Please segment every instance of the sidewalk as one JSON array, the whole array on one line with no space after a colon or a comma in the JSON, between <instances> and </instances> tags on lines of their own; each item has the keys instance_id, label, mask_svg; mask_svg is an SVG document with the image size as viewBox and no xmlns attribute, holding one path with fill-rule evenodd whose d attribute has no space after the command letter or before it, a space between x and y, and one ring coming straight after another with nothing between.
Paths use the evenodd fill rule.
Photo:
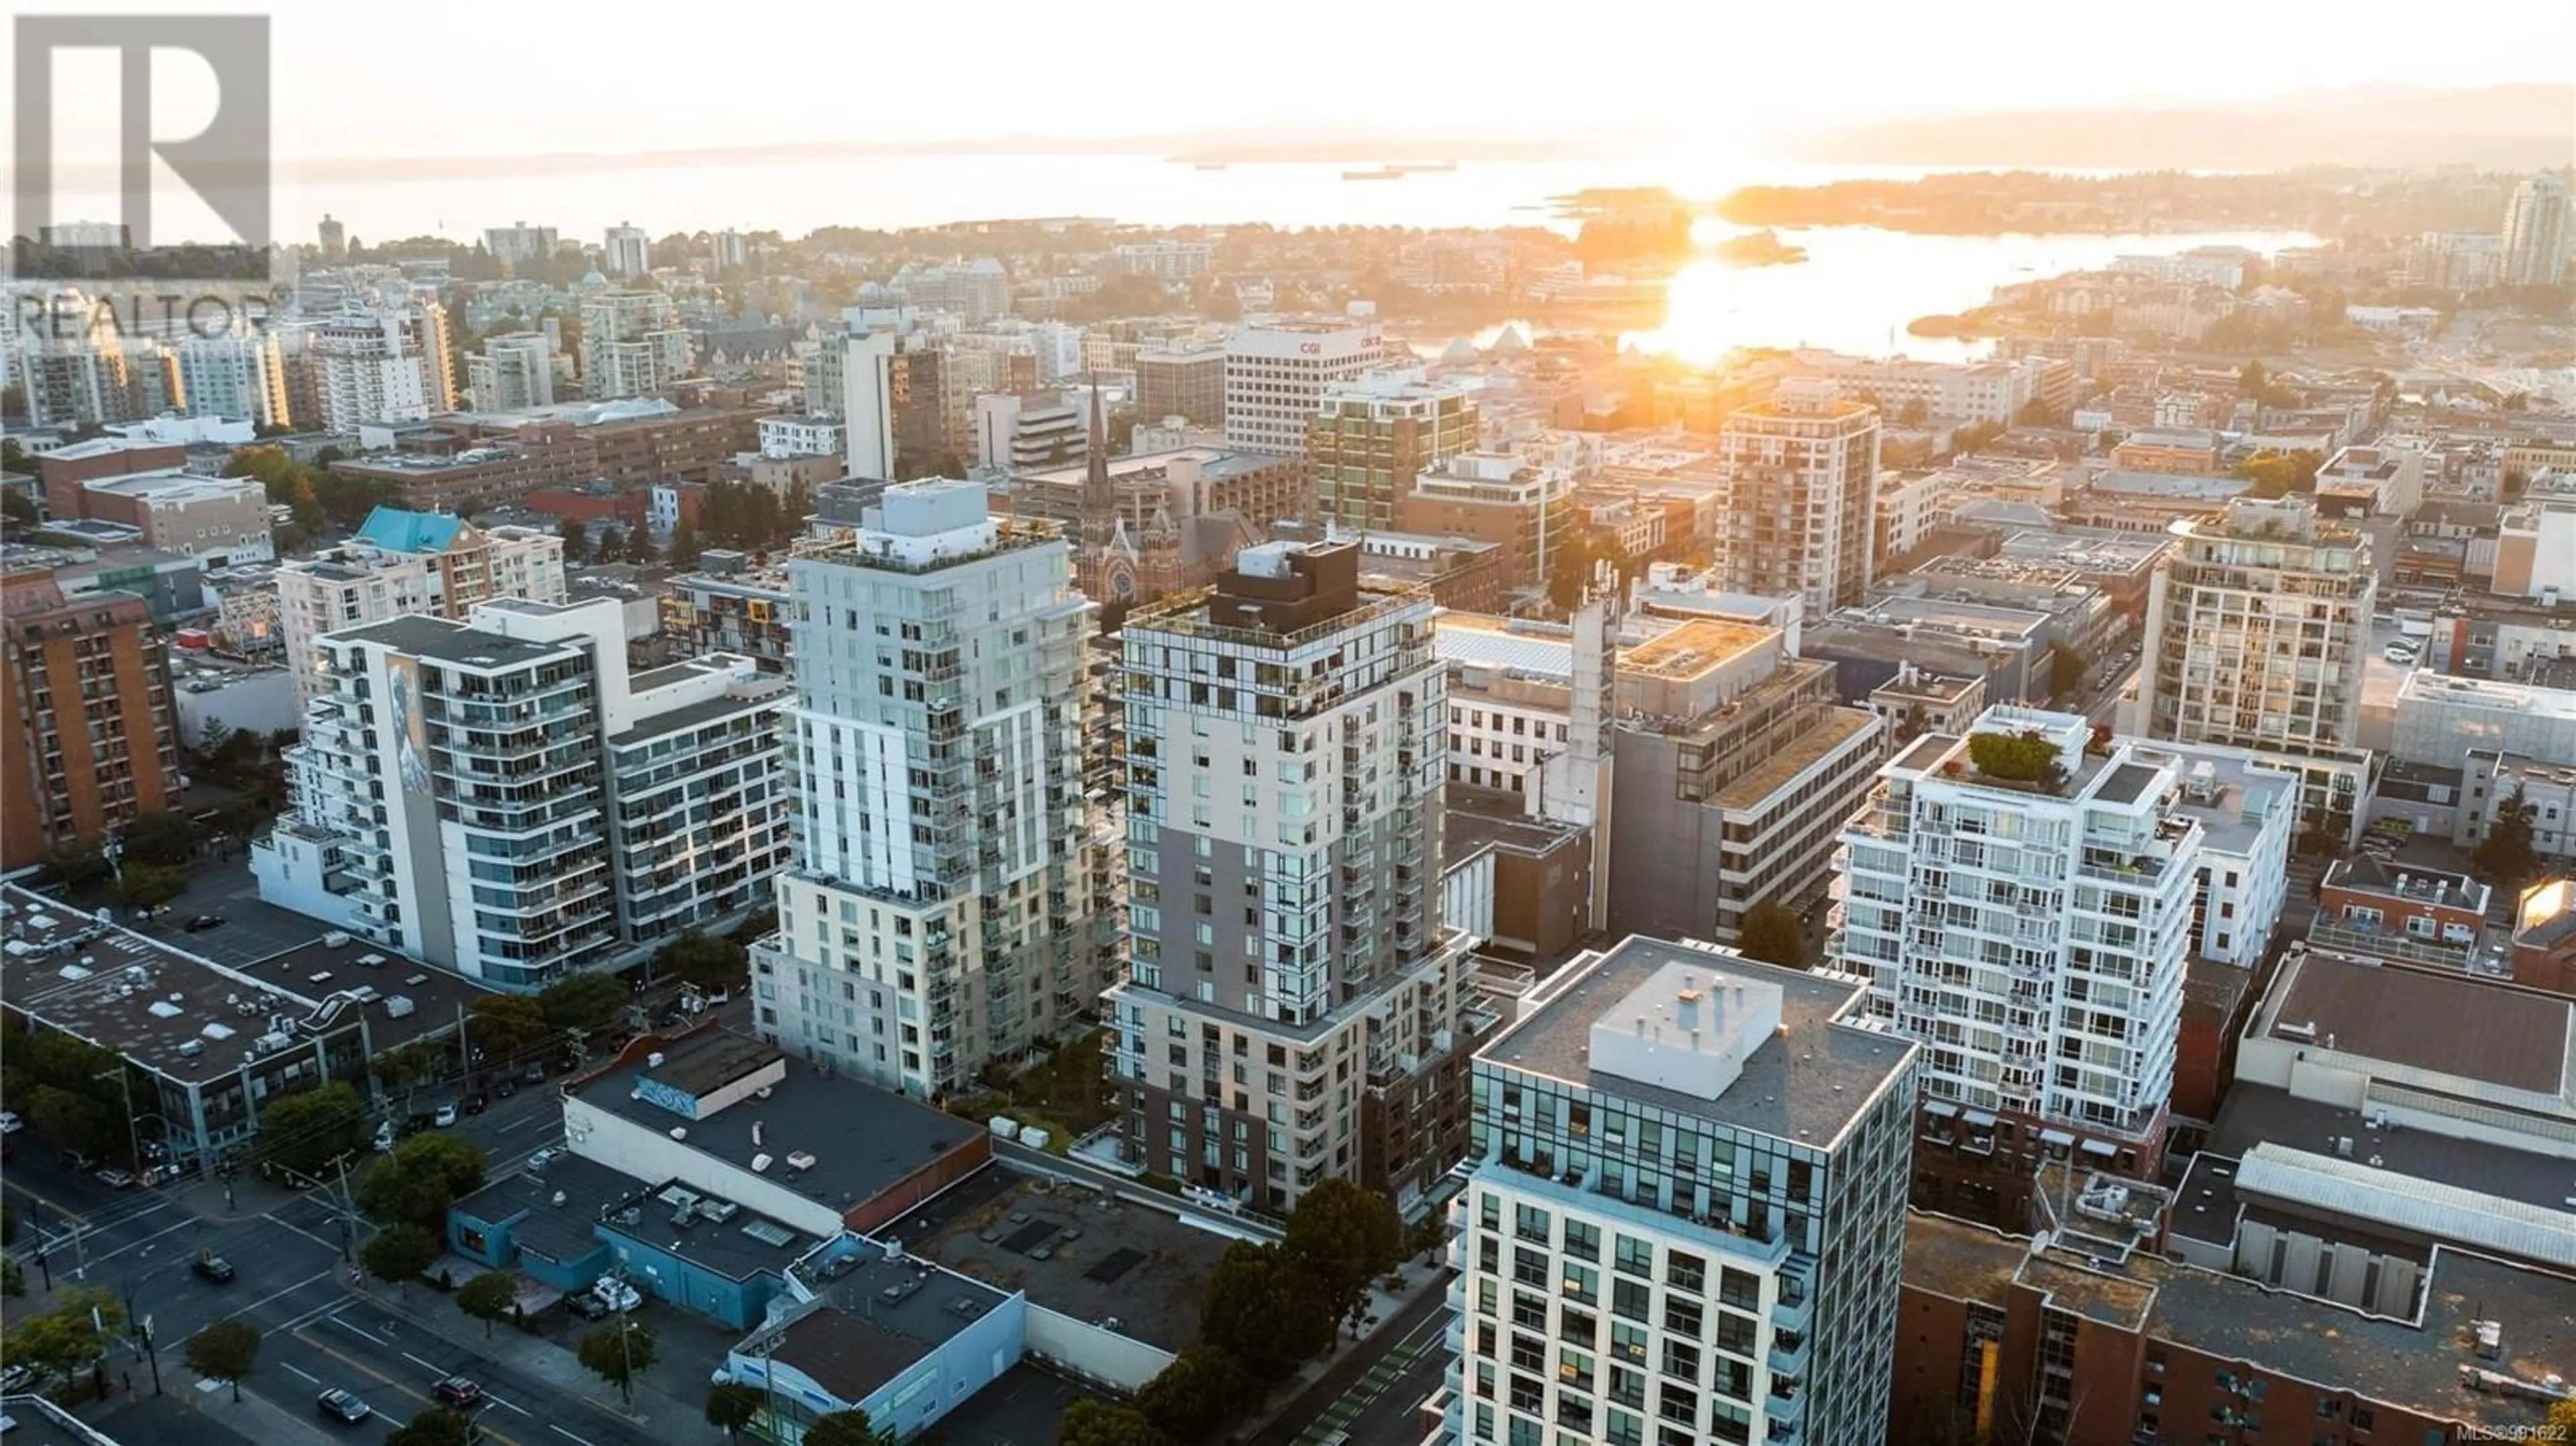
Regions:
<instances>
[{"instance_id":1,"label":"sidewalk","mask_svg":"<svg viewBox=\"0 0 2576 1446\"><path fill-rule=\"evenodd\" d=\"M690 1372L690 1365L666 1357L649 1370L638 1373L633 1386L633 1407L624 1406L614 1386L581 1364L575 1352L540 1335L506 1325L496 1326L487 1341L482 1323L462 1314L450 1299L423 1294L417 1308L403 1316L405 1326L422 1328L457 1346L484 1357L501 1359L557 1390L643 1426L661 1421L663 1434L703 1420L704 1399L689 1399L673 1392L672 1371ZM703 1387L704 1379L684 1377L690 1387ZM354 1291L360 1300L374 1298Z\"/></svg>"},{"instance_id":2,"label":"sidewalk","mask_svg":"<svg viewBox=\"0 0 2576 1446\"><path fill-rule=\"evenodd\" d=\"M315 1420L282 1407L251 1390L244 1390L240 1402L233 1401L231 1388L225 1383L198 1378L185 1368L165 1361L163 1371L166 1396L190 1413L200 1415L258 1446L341 1446Z\"/></svg>"}]
</instances>

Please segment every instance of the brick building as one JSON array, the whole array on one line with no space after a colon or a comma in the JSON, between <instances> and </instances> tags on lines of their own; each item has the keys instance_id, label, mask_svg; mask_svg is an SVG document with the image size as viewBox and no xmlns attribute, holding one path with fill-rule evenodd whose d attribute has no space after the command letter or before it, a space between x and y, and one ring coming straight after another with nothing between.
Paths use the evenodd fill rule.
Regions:
<instances>
[{"instance_id":1,"label":"brick building","mask_svg":"<svg viewBox=\"0 0 2576 1446\"><path fill-rule=\"evenodd\" d=\"M113 592L68 601L48 573L23 570L0 579L0 612L5 612L5 651L0 657L0 715L0 800L0 869L39 863L50 850L78 841L97 842L108 830L172 806L179 794L179 764L168 670L142 597Z\"/></svg>"}]
</instances>

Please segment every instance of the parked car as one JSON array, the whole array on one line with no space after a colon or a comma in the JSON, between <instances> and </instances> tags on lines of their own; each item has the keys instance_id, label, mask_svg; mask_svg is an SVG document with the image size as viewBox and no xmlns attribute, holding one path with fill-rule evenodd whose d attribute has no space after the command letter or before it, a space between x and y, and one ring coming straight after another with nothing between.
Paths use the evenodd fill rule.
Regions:
<instances>
[{"instance_id":1,"label":"parked car","mask_svg":"<svg viewBox=\"0 0 2576 1446\"><path fill-rule=\"evenodd\" d=\"M547 1072L543 1059L529 1061L522 1072L521 1079L530 1084L539 1084L544 1082Z\"/></svg>"},{"instance_id":2,"label":"parked car","mask_svg":"<svg viewBox=\"0 0 2576 1446\"><path fill-rule=\"evenodd\" d=\"M134 1185L137 1179L132 1172L120 1167L109 1167L97 1171L94 1177L99 1183L111 1189L122 1190Z\"/></svg>"},{"instance_id":3,"label":"parked car","mask_svg":"<svg viewBox=\"0 0 2576 1446\"><path fill-rule=\"evenodd\" d=\"M24 1127L24 1123L20 1116L14 1111L0 1110L0 1134L14 1134Z\"/></svg>"},{"instance_id":4,"label":"parked car","mask_svg":"<svg viewBox=\"0 0 2576 1446\"><path fill-rule=\"evenodd\" d=\"M453 1102L440 1104L434 1115L434 1128L447 1128L455 1125L459 1117L458 1105Z\"/></svg>"},{"instance_id":5,"label":"parked car","mask_svg":"<svg viewBox=\"0 0 2576 1446\"><path fill-rule=\"evenodd\" d=\"M190 918L183 927L186 932L194 933L207 931L222 926L226 921L221 915L209 914L202 914Z\"/></svg>"},{"instance_id":6,"label":"parked car","mask_svg":"<svg viewBox=\"0 0 2576 1446\"><path fill-rule=\"evenodd\" d=\"M488 1099L485 1094L478 1092L467 1097L463 1104L463 1112L467 1115L479 1115L485 1111L488 1106Z\"/></svg>"},{"instance_id":7,"label":"parked car","mask_svg":"<svg viewBox=\"0 0 2576 1446\"><path fill-rule=\"evenodd\" d=\"M395 1125L390 1119L381 1123L373 1138L372 1147L376 1153L389 1153L395 1148L397 1137Z\"/></svg>"},{"instance_id":8,"label":"parked car","mask_svg":"<svg viewBox=\"0 0 2576 1446\"><path fill-rule=\"evenodd\" d=\"M367 1420L373 1413L369 1404L352 1392L339 1388L330 1388L321 1392L316 1399L317 1408L322 1415L345 1424L358 1424Z\"/></svg>"},{"instance_id":9,"label":"parked car","mask_svg":"<svg viewBox=\"0 0 2576 1446\"><path fill-rule=\"evenodd\" d=\"M462 1375L451 1375L436 1383L433 1388L433 1395L440 1404L460 1409L472 1408L481 1404L485 1395L478 1383Z\"/></svg>"},{"instance_id":10,"label":"parked car","mask_svg":"<svg viewBox=\"0 0 2576 1446\"><path fill-rule=\"evenodd\" d=\"M221 1284L232 1282L236 1276L236 1268L224 1257L207 1252L202 1252L192 1263L191 1269L193 1274L210 1283Z\"/></svg>"},{"instance_id":11,"label":"parked car","mask_svg":"<svg viewBox=\"0 0 2576 1446\"><path fill-rule=\"evenodd\" d=\"M496 1098L507 1099L514 1096L518 1088L517 1081L504 1075L496 1084L493 1091Z\"/></svg>"},{"instance_id":12,"label":"parked car","mask_svg":"<svg viewBox=\"0 0 2576 1446\"><path fill-rule=\"evenodd\" d=\"M612 1276L603 1276L594 1285L593 1292L609 1310L621 1313L635 1309L642 1303L640 1293L631 1285Z\"/></svg>"},{"instance_id":13,"label":"parked car","mask_svg":"<svg viewBox=\"0 0 2576 1446\"><path fill-rule=\"evenodd\" d=\"M567 1309L587 1320L594 1321L602 1320L613 1313L610 1307L595 1291L586 1289L567 1295L565 1302Z\"/></svg>"}]
</instances>

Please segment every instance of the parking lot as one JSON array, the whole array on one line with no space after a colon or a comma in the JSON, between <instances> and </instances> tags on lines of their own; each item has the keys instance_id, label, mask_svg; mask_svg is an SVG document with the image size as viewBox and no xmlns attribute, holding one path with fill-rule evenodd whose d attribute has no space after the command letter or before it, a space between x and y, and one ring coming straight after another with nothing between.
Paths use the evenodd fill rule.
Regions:
<instances>
[{"instance_id":1,"label":"parking lot","mask_svg":"<svg viewBox=\"0 0 2576 1446\"><path fill-rule=\"evenodd\" d=\"M1096 1324L1115 1317L1120 1334L1175 1351L1197 1339L1201 1291L1230 1240L1183 1223L1176 1215L1132 1203L1106 1204L1097 1190L989 1169L921 1214L906 1217L898 1229L906 1249L1002 1289L1024 1291L1035 1304Z\"/></svg>"},{"instance_id":2,"label":"parking lot","mask_svg":"<svg viewBox=\"0 0 2576 1446\"><path fill-rule=\"evenodd\" d=\"M189 888L172 903L167 913L131 927L220 964L239 967L316 940L330 928L324 922L261 902L246 859L231 859L198 863L187 870ZM184 927L190 920L204 914L223 918L222 925L191 933Z\"/></svg>"}]
</instances>

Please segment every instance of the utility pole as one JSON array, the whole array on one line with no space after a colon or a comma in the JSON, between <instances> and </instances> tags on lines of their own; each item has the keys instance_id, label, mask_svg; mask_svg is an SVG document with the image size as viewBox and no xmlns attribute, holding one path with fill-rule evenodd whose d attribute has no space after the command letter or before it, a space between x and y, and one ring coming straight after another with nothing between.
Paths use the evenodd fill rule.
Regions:
<instances>
[{"instance_id":1,"label":"utility pole","mask_svg":"<svg viewBox=\"0 0 2576 1446\"><path fill-rule=\"evenodd\" d=\"M119 1064L111 1071L103 1071L93 1078L103 1079L112 1072L120 1083L129 1133L129 1161L138 1173L143 1169L143 1159L140 1152L139 1129L131 1097L130 1072L126 1061L120 1059Z\"/></svg>"}]
</instances>

